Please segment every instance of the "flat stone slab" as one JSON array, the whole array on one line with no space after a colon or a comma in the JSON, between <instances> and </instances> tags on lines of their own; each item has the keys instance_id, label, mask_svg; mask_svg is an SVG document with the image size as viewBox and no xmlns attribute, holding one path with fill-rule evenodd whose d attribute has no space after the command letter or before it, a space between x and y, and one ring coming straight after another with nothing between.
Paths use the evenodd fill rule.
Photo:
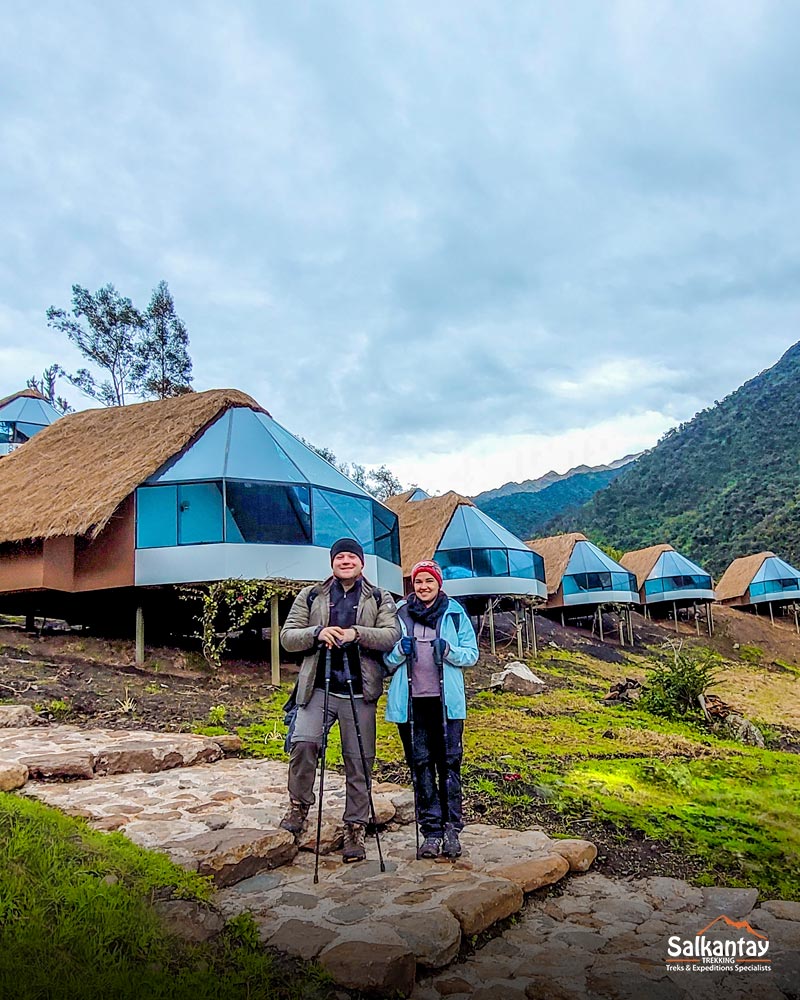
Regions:
<instances>
[{"instance_id":1,"label":"flat stone slab","mask_svg":"<svg viewBox=\"0 0 800 1000\"><path fill-rule=\"evenodd\" d=\"M28 767L31 778L42 780L60 780L82 778L100 775L140 772L150 773L217 760L223 756L223 749L211 739L199 735L100 729L85 730L72 726L27 727L0 730L0 765L16 764Z\"/></svg>"}]
</instances>

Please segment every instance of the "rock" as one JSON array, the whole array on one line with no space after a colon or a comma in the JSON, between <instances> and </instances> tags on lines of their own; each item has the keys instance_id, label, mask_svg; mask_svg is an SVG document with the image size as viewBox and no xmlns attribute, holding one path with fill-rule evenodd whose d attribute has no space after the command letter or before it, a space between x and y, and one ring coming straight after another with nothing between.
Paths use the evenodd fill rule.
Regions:
<instances>
[{"instance_id":1,"label":"rock","mask_svg":"<svg viewBox=\"0 0 800 1000\"><path fill-rule=\"evenodd\" d=\"M391 798L387 795L379 794L373 794L373 800L377 825L381 826L391 821L395 816L396 810Z\"/></svg>"},{"instance_id":2,"label":"rock","mask_svg":"<svg viewBox=\"0 0 800 1000\"><path fill-rule=\"evenodd\" d=\"M298 850L291 832L281 829L253 830L237 829L227 829L219 831L211 831L163 846L169 854L171 848L196 860L199 874L211 875L218 886L229 886L266 870L278 867L291 861Z\"/></svg>"},{"instance_id":3,"label":"rock","mask_svg":"<svg viewBox=\"0 0 800 1000\"><path fill-rule=\"evenodd\" d=\"M493 867L488 871L491 875L508 880L517 884L524 893L528 893L544 886L558 881L569 871L570 865L566 858L555 852L544 857Z\"/></svg>"},{"instance_id":4,"label":"rock","mask_svg":"<svg viewBox=\"0 0 800 1000\"><path fill-rule=\"evenodd\" d=\"M765 910L777 918L784 920L800 921L800 902L783 900L768 900L761 904L761 908Z\"/></svg>"},{"instance_id":5,"label":"rock","mask_svg":"<svg viewBox=\"0 0 800 1000\"><path fill-rule=\"evenodd\" d=\"M408 789L391 796L391 801L395 809L395 814L394 818L395 822L406 825L414 823L415 819L414 798L413 790Z\"/></svg>"},{"instance_id":6,"label":"rock","mask_svg":"<svg viewBox=\"0 0 800 1000\"><path fill-rule=\"evenodd\" d=\"M660 911L694 910L703 904L703 891L679 879L662 876L656 876L645 879L634 881L631 886L635 889L642 889Z\"/></svg>"},{"instance_id":7,"label":"rock","mask_svg":"<svg viewBox=\"0 0 800 1000\"><path fill-rule=\"evenodd\" d=\"M236 755L241 751L243 743L240 737L234 734L226 734L211 738L213 742L217 744L225 755Z\"/></svg>"},{"instance_id":8,"label":"rock","mask_svg":"<svg viewBox=\"0 0 800 1000\"><path fill-rule=\"evenodd\" d=\"M756 904L758 897L758 889L716 887L703 889L703 911L715 915L723 914L732 919L740 919L750 913Z\"/></svg>"},{"instance_id":9,"label":"rock","mask_svg":"<svg viewBox=\"0 0 800 1000\"><path fill-rule=\"evenodd\" d=\"M552 844L553 850L567 860L571 871L586 872L592 864L597 856L597 847L589 841L578 839L565 839L563 840L554 840Z\"/></svg>"},{"instance_id":10,"label":"rock","mask_svg":"<svg viewBox=\"0 0 800 1000\"><path fill-rule=\"evenodd\" d=\"M94 756L89 753L73 751L39 755L25 758L31 779L59 781L58 780L90 779L94 777Z\"/></svg>"},{"instance_id":11,"label":"rock","mask_svg":"<svg viewBox=\"0 0 800 1000\"><path fill-rule=\"evenodd\" d=\"M104 816L92 822L92 827L98 830L108 832L118 830L128 822L129 817L122 815L112 815L108 816Z\"/></svg>"},{"instance_id":12,"label":"rock","mask_svg":"<svg viewBox=\"0 0 800 1000\"><path fill-rule=\"evenodd\" d=\"M6 792L14 790L23 786L28 779L29 772L27 766L23 764L13 763L6 763L0 762L0 792Z\"/></svg>"},{"instance_id":13,"label":"rock","mask_svg":"<svg viewBox=\"0 0 800 1000\"><path fill-rule=\"evenodd\" d=\"M525 995L528 1000L584 1000L587 996L586 992L577 982L573 989L568 982L561 983L549 977L543 976L536 976L529 980L525 988Z\"/></svg>"},{"instance_id":14,"label":"rock","mask_svg":"<svg viewBox=\"0 0 800 1000\"><path fill-rule=\"evenodd\" d=\"M416 963L413 953L403 945L348 940L333 944L323 950L318 959L337 984L352 990L372 991L385 996L409 995L414 987Z\"/></svg>"},{"instance_id":15,"label":"rock","mask_svg":"<svg viewBox=\"0 0 800 1000\"><path fill-rule=\"evenodd\" d=\"M340 848L343 843L344 825L341 819L335 819L323 812L323 818L321 826L320 853L327 854ZM307 851L316 851L316 837L317 815L313 808L309 814L305 829L298 842L299 849Z\"/></svg>"},{"instance_id":16,"label":"rock","mask_svg":"<svg viewBox=\"0 0 800 1000\"><path fill-rule=\"evenodd\" d=\"M39 715L26 705L0 705L0 728L22 728L40 724L43 722Z\"/></svg>"},{"instance_id":17,"label":"rock","mask_svg":"<svg viewBox=\"0 0 800 1000\"><path fill-rule=\"evenodd\" d=\"M492 674L489 687L523 695L535 695L540 694L545 690L546 684L524 664L516 661L509 664L503 671Z\"/></svg>"},{"instance_id":18,"label":"rock","mask_svg":"<svg viewBox=\"0 0 800 1000\"><path fill-rule=\"evenodd\" d=\"M156 901L153 905L168 933L189 942L200 943L207 941L218 934L224 928L224 918L209 906L194 901L184 900L169 900L167 901Z\"/></svg>"},{"instance_id":19,"label":"rock","mask_svg":"<svg viewBox=\"0 0 800 1000\"><path fill-rule=\"evenodd\" d=\"M524 899L522 890L517 883L501 878L493 878L484 880L467 889L459 890L445 897L444 903L461 925L462 933L468 937L479 933L499 921L519 911Z\"/></svg>"},{"instance_id":20,"label":"rock","mask_svg":"<svg viewBox=\"0 0 800 1000\"><path fill-rule=\"evenodd\" d=\"M461 940L461 928L457 919L445 910L438 909L415 909L413 912L389 915L383 919L409 946L415 955L418 963L430 968L441 968L449 964L458 954Z\"/></svg>"},{"instance_id":21,"label":"rock","mask_svg":"<svg viewBox=\"0 0 800 1000\"><path fill-rule=\"evenodd\" d=\"M473 987L471 983L460 977L455 976L445 979L440 979L434 983L434 987L441 996L449 996L457 994L464 994L471 995Z\"/></svg>"},{"instance_id":22,"label":"rock","mask_svg":"<svg viewBox=\"0 0 800 1000\"><path fill-rule=\"evenodd\" d=\"M472 1000L525 1000L524 984L521 983L517 985L502 983L496 983L489 986L479 988L472 993Z\"/></svg>"},{"instance_id":23,"label":"rock","mask_svg":"<svg viewBox=\"0 0 800 1000\"><path fill-rule=\"evenodd\" d=\"M291 918L281 925L277 932L270 937L268 943L273 948L306 961L316 958L322 950L334 940L335 932L309 922Z\"/></svg>"},{"instance_id":24,"label":"rock","mask_svg":"<svg viewBox=\"0 0 800 1000\"><path fill-rule=\"evenodd\" d=\"M766 743L760 729L747 719L735 713L730 713L723 722L712 727L725 737L753 746L764 748Z\"/></svg>"},{"instance_id":25,"label":"rock","mask_svg":"<svg viewBox=\"0 0 800 1000\"><path fill-rule=\"evenodd\" d=\"M358 923L370 916L372 910L359 902L351 902L333 908L327 914L327 920L333 923L347 925Z\"/></svg>"},{"instance_id":26,"label":"rock","mask_svg":"<svg viewBox=\"0 0 800 1000\"><path fill-rule=\"evenodd\" d=\"M207 739L180 737L176 737L175 745L161 743L154 745L144 740L129 739L117 747L105 748L98 753L95 764L95 769L98 774L119 774L135 772L153 773L178 767L217 760L222 756L222 751L216 742Z\"/></svg>"}]
</instances>

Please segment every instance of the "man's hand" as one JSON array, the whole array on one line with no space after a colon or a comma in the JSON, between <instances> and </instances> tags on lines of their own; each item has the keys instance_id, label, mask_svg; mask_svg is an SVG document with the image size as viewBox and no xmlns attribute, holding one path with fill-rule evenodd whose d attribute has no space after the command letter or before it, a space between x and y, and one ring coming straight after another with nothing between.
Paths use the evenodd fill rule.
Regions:
<instances>
[{"instance_id":1,"label":"man's hand","mask_svg":"<svg viewBox=\"0 0 800 1000\"><path fill-rule=\"evenodd\" d=\"M355 641L357 637L357 631L353 628L343 629L337 626L329 626L322 629L317 637L319 642L325 645L330 649L335 646L338 647Z\"/></svg>"}]
</instances>

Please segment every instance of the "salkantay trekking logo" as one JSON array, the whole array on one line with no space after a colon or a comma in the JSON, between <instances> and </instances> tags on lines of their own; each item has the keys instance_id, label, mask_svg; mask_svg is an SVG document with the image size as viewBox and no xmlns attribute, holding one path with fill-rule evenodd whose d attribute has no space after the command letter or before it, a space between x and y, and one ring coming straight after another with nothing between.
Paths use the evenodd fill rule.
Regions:
<instances>
[{"instance_id":1,"label":"salkantay trekking logo","mask_svg":"<svg viewBox=\"0 0 800 1000\"><path fill-rule=\"evenodd\" d=\"M716 918L691 938L684 938L679 935L668 937L667 971L679 972L726 971L757 972L771 972L771 966L768 958L769 940L766 935L753 929L747 920L733 920L723 914ZM737 936L735 932L745 932Z\"/></svg>"}]
</instances>

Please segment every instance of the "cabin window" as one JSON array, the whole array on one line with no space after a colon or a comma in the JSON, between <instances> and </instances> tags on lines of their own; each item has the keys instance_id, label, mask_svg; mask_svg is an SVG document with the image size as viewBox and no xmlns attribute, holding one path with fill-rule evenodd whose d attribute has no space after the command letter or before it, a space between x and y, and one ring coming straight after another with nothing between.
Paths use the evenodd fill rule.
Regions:
<instances>
[{"instance_id":1,"label":"cabin window","mask_svg":"<svg viewBox=\"0 0 800 1000\"><path fill-rule=\"evenodd\" d=\"M370 499L314 488L312 492L313 514L313 541L315 545L329 547L340 537L351 537L360 542L364 549L365 553L374 554L373 517L372 503Z\"/></svg>"},{"instance_id":2,"label":"cabin window","mask_svg":"<svg viewBox=\"0 0 800 1000\"><path fill-rule=\"evenodd\" d=\"M395 564L400 564L400 551L398 518L395 514L374 500L372 504L373 518L373 530L375 542L375 555Z\"/></svg>"},{"instance_id":3,"label":"cabin window","mask_svg":"<svg viewBox=\"0 0 800 1000\"><path fill-rule=\"evenodd\" d=\"M216 481L178 485L177 490L178 512L178 545L223 542L223 515L222 482Z\"/></svg>"},{"instance_id":4,"label":"cabin window","mask_svg":"<svg viewBox=\"0 0 800 1000\"><path fill-rule=\"evenodd\" d=\"M527 552L520 550L509 549L508 552L510 572L510 576L525 579L536 579L544 582L544 565L542 557L532 551Z\"/></svg>"},{"instance_id":5,"label":"cabin window","mask_svg":"<svg viewBox=\"0 0 800 1000\"><path fill-rule=\"evenodd\" d=\"M257 482L226 480L227 513L226 520L226 541L269 544L311 544L311 522L308 487L304 486L283 485Z\"/></svg>"},{"instance_id":6,"label":"cabin window","mask_svg":"<svg viewBox=\"0 0 800 1000\"><path fill-rule=\"evenodd\" d=\"M137 491L136 496L137 516L136 514L137 548L173 546L177 545L178 528L177 523L177 485L164 485L166 486L140 487Z\"/></svg>"}]
</instances>

